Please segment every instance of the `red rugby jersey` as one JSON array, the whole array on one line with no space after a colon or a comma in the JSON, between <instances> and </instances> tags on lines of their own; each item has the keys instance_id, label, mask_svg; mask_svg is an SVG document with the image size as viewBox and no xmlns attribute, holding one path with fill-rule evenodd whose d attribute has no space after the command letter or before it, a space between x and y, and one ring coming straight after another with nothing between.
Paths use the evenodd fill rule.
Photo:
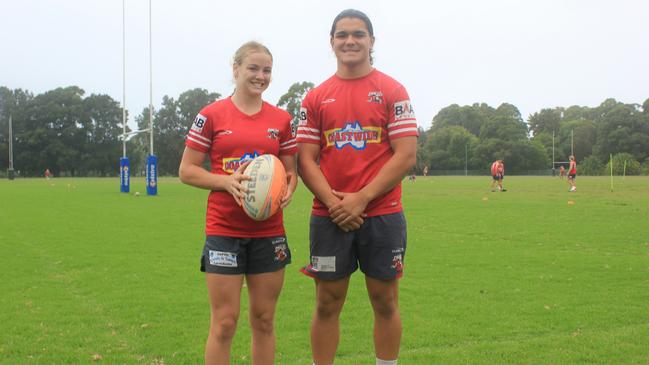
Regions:
<instances>
[{"instance_id":1,"label":"red rugby jersey","mask_svg":"<svg viewBox=\"0 0 649 365\"><path fill-rule=\"evenodd\" d=\"M261 154L284 155L293 155L298 151L294 133L291 127L291 117L286 111L264 102L259 112L249 116L241 112L228 97L204 107L197 116L186 138L185 146L209 155L212 174L232 174L244 162ZM258 222L250 219L227 191L210 191L206 216L206 234L236 237L266 237L284 234L283 216L281 210L266 221Z\"/></svg>"},{"instance_id":2,"label":"red rugby jersey","mask_svg":"<svg viewBox=\"0 0 649 365\"><path fill-rule=\"evenodd\" d=\"M319 144L321 149L319 160L320 168L332 189L343 192L358 192L371 181L393 154L389 140L409 136L418 136L417 124L407 91L398 81L375 69L366 76L355 79L343 79L334 75L320 85L309 92L302 103L297 139L298 143L310 143ZM402 211L400 183L390 191L370 202L365 210L368 216L382 215ZM318 200L314 198L313 215L329 216L326 206Z\"/></svg>"}]
</instances>

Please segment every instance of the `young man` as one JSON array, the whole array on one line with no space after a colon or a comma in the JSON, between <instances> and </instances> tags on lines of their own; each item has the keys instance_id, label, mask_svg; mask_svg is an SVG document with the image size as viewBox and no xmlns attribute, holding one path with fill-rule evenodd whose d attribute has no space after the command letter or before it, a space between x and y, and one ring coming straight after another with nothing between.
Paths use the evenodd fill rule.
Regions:
<instances>
[{"instance_id":1,"label":"young man","mask_svg":"<svg viewBox=\"0 0 649 365\"><path fill-rule=\"evenodd\" d=\"M311 327L311 342L314 365L332 365L339 340L339 316L343 308L351 274L359 267L365 275L366 285L374 313L374 337L376 364L393 365L397 363L402 329L398 305L398 278L402 276L406 244L406 224L401 203L401 180L416 163L417 124L407 91L397 81L373 68L371 55L375 39L371 22L365 14L357 10L350 9L342 12L335 18L330 33L330 43L337 60L336 74L308 93L303 102L298 130L299 170L305 184L315 196L310 224L310 265L301 271L315 279L317 303Z\"/></svg>"}]
</instances>

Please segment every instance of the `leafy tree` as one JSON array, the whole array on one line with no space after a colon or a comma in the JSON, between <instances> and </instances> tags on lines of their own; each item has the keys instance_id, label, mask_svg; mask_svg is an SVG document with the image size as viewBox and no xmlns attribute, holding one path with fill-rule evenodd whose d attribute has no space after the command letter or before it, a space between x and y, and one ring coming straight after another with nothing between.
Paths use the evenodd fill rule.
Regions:
<instances>
[{"instance_id":1,"label":"leafy tree","mask_svg":"<svg viewBox=\"0 0 649 365\"><path fill-rule=\"evenodd\" d=\"M553 131L556 132L558 131L561 123L562 117L561 110L557 109L542 109L541 111L533 114L528 118L528 122L529 128L533 135L536 135L544 132L552 135Z\"/></svg>"},{"instance_id":2,"label":"leafy tree","mask_svg":"<svg viewBox=\"0 0 649 365\"><path fill-rule=\"evenodd\" d=\"M165 95L162 101L162 106L154 115L154 153L158 158L158 169L160 175L176 175L184 147L184 138L196 116L202 108L218 99L221 95L204 89L196 88L182 93L177 100ZM145 156L149 154L150 148L150 133L144 133L132 138L135 145L134 153L142 160L133 164L133 171L143 171L145 166ZM149 109L145 108L137 120L139 129L147 129L149 124Z\"/></svg>"},{"instance_id":3,"label":"leafy tree","mask_svg":"<svg viewBox=\"0 0 649 365\"><path fill-rule=\"evenodd\" d=\"M121 154L121 145L119 136L122 132L121 126L122 118L122 111L119 103L107 95L99 95L93 94L83 100L84 109L88 119L85 142L82 151L82 158L81 165L86 174L96 174L102 176L116 175L118 161Z\"/></svg>"},{"instance_id":4,"label":"leafy tree","mask_svg":"<svg viewBox=\"0 0 649 365\"><path fill-rule=\"evenodd\" d=\"M425 143L422 147L422 156L424 160L422 161L421 168L425 165L429 166L429 169L444 170L463 170L465 166L466 154L468 148L477 145L477 138L462 126L449 126L444 128L433 131L428 135Z\"/></svg>"},{"instance_id":5,"label":"leafy tree","mask_svg":"<svg viewBox=\"0 0 649 365\"><path fill-rule=\"evenodd\" d=\"M314 87L314 83L303 81L305 82L297 82L293 84L285 94L281 96L277 104L277 106L285 109L292 117L292 121L291 126L295 135L299 119L299 113L302 100L309 90Z\"/></svg>"},{"instance_id":6,"label":"leafy tree","mask_svg":"<svg viewBox=\"0 0 649 365\"><path fill-rule=\"evenodd\" d=\"M590 155L583 159L583 160L579 165L578 163L578 168L579 174L583 175L592 176L596 176L605 175L606 172L604 164L594 155Z\"/></svg>"},{"instance_id":7,"label":"leafy tree","mask_svg":"<svg viewBox=\"0 0 649 365\"><path fill-rule=\"evenodd\" d=\"M641 171L641 166L639 162L634 159L633 155L626 153L621 153L613 155L613 174L616 175L640 175ZM606 166L606 171L610 172L610 159Z\"/></svg>"},{"instance_id":8,"label":"leafy tree","mask_svg":"<svg viewBox=\"0 0 649 365\"><path fill-rule=\"evenodd\" d=\"M508 171L527 170L538 170L547 169L551 165L543 144L538 141L521 140L515 141L505 141L491 138L483 141L476 147L474 152L479 160L480 167L487 170L495 159L504 159Z\"/></svg>"},{"instance_id":9,"label":"leafy tree","mask_svg":"<svg viewBox=\"0 0 649 365\"><path fill-rule=\"evenodd\" d=\"M473 106L461 106L454 104L442 109L433 119L433 122L431 128L433 131L439 129L451 126L461 126L477 137L480 133L480 129L482 125L487 118L488 108L484 103L482 107L478 104L474 104Z\"/></svg>"},{"instance_id":10,"label":"leafy tree","mask_svg":"<svg viewBox=\"0 0 649 365\"><path fill-rule=\"evenodd\" d=\"M592 151L601 159L605 159L608 154L613 153L629 153L634 156L637 160L642 160L649 156L649 121L644 114L639 111L639 106L634 104L626 104L618 103L614 105L610 105L612 99L608 99L605 107L600 107L604 112L599 118L597 125L597 143Z\"/></svg>"},{"instance_id":11,"label":"leafy tree","mask_svg":"<svg viewBox=\"0 0 649 365\"><path fill-rule=\"evenodd\" d=\"M641 174L647 176L649 175L649 158L648 158L646 159L645 159L641 166Z\"/></svg>"},{"instance_id":12,"label":"leafy tree","mask_svg":"<svg viewBox=\"0 0 649 365\"><path fill-rule=\"evenodd\" d=\"M570 154L574 154L577 162L592 154L592 150L597 140L597 131L595 123L589 120L582 119L582 120L563 121L555 139L555 144L560 148L555 151L555 158L560 161L567 161ZM574 149L572 144L574 141Z\"/></svg>"},{"instance_id":13,"label":"leafy tree","mask_svg":"<svg viewBox=\"0 0 649 365\"><path fill-rule=\"evenodd\" d=\"M21 127L16 136L16 159L21 161L21 169L29 175L39 175L45 168L49 168L55 175L67 174L75 176L81 168L81 160L86 138L89 120L86 115L83 105L83 99L84 91L75 85L64 88L58 88L36 96L25 105L24 118L21 122Z\"/></svg>"}]
</instances>

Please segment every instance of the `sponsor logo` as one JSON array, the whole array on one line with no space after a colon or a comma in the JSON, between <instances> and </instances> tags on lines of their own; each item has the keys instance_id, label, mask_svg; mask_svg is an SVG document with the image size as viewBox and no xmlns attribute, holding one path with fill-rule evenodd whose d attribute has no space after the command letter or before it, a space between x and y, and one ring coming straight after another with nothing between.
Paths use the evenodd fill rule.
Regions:
<instances>
[{"instance_id":1,"label":"sponsor logo","mask_svg":"<svg viewBox=\"0 0 649 365\"><path fill-rule=\"evenodd\" d=\"M336 148L341 149L346 146L349 145L358 150L365 149L367 143L380 143L381 137L381 128L377 127L362 127L358 121L352 123L348 123L342 128L325 131L325 137L327 142L327 146L331 146L335 145Z\"/></svg>"},{"instance_id":2,"label":"sponsor logo","mask_svg":"<svg viewBox=\"0 0 649 365\"><path fill-rule=\"evenodd\" d=\"M394 109L395 121L398 121L406 119L410 119L415 118L414 110L409 100L405 100L403 101L399 101L394 104Z\"/></svg>"},{"instance_id":3,"label":"sponsor logo","mask_svg":"<svg viewBox=\"0 0 649 365\"><path fill-rule=\"evenodd\" d=\"M126 186L129 185L129 167L127 166L123 166L122 173L122 185Z\"/></svg>"},{"instance_id":4,"label":"sponsor logo","mask_svg":"<svg viewBox=\"0 0 649 365\"><path fill-rule=\"evenodd\" d=\"M301 126L306 126L307 124L307 109L301 106L299 116L299 121L298 125Z\"/></svg>"},{"instance_id":5,"label":"sponsor logo","mask_svg":"<svg viewBox=\"0 0 649 365\"><path fill-rule=\"evenodd\" d=\"M336 256L311 256L311 267L313 271L322 272L335 272L335 262Z\"/></svg>"},{"instance_id":6,"label":"sponsor logo","mask_svg":"<svg viewBox=\"0 0 649 365\"><path fill-rule=\"evenodd\" d=\"M242 164L249 160L251 160L259 156L258 152L254 151L254 152L245 154L241 157L237 157L223 158L223 162L222 169L226 172L230 173L234 173Z\"/></svg>"},{"instance_id":7,"label":"sponsor logo","mask_svg":"<svg viewBox=\"0 0 649 365\"><path fill-rule=\"evenodd\" d=\"M383 104L383 96L382 92L378 91L373 91L368 93L368 100L366 100L370 103L374 103Z\"/></svg>"},{"instance_id":8,"label":"sponsor logo","mask_svg":"<svg viewBox=\"0 0 649 365\"><path fill-rule=\"evenodd\" d=\"M271 244L275 245L281 243L283 243L287 240L283 237L280 237L272 239Z\"/></svg>"},{"instance_id":9,"label":"sponsor logo","mask_svg":"<svg viewBox=\"0 0 649 365\"><path fill-rule=\"evenodd\" d=\"M196 117L191 129L192 130L198 133L201 133L203 129L204 125L206 121L206 117L200 114L199 113Z\"/></svg>"},{"instance_id":10,"label":"sponsor logo","mask_svg":"<svg viewBox=\"0 0 649 365\"><path fill-rule=\"evenodd\" d=\"M216 137L217 136L231 135L233 132L230 130L221 130L223 131L219 131L216 133Z\"/></svg>"},{"instance_id":11,"label":"sponsor logo","mask_svg":"<svg viewBox=\"0 0 649 365\"><path fill-rule=\"evenodd\" d=\"M209 261L210 265L225 267L238 267L237 261L237 257L236 253L209 250Z\"/></svg>"},{"instance_id":12,"label":"sponsor logo","mask_svg":"<svg viewBox=\"0 0 649 365\"><path fill-rule=\"evenodd\" d=\"M156 187L157 183L157 164L152 162L149 166L148 174L147 178L149 179L149 186L152 188Z\"/></svg>"},{"instance_id":13,"label":"sponsor logo","mask_svg":"<svg viewBox=\"0 0 649 365\"><path fill-rule=\"evenodd\" d=\"M278 140L279 138L279 129L269 128L267 130L267 137L270 139Z\"/></svg>"},{"instance_id":14,"label":"sponsor logo","mask_svg":"<svg viewBox=\"0 0 649 365\"><path fill-rule=\"evenodd\" d=\"M291 133L291 137L294 138L295 138L297 134L297 130L299 122L299 119L295 118L293 118L290 123Z\"/></svg>"},{"instance_id":15,"label":"sponsor logo","mask_svg":"<svg viewBox=\"0 0 649 365\"><path fill-rule=\"evenodd\" d=\"M332 103L336 101L337 100L333 98L329 98L330 99L323 100L321 103L321 104L325 104Z\"/></svg>"}]
</instances>

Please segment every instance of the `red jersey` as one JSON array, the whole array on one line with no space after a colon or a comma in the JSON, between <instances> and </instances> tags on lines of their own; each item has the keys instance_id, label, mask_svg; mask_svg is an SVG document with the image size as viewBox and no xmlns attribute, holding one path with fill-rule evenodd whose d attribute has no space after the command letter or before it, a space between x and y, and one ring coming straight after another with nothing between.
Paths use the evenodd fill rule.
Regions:
<instances>
[{"instance_id":1,"label":"red jersey","mask_svg":"<svg viewBox=\"0 0 649 365\"><path fill-rule=\"evenodd\" d=\"M573 175L576 174L576 162L574 161L570 161L569 172L569 174Z\"/></svg>"},{"instance_id":2,"label":"red jersey","mask_svg":"<svg viewBox=\"0 0 649 365\"><path fill-rule=\"evenodd\" d=\"M342 192L357 192L370 183L393 154L390 144L390 140L403 137L418 136L417 124L407 91L400 83L376 69L365 76L355 79L343 79L334 75L308 93L302 104L297 136L298 143L311 143L320 145L319 166L332 189ZM391 190L368 204L365 212L370 216L382 215L402 211L401 198L401 183ZM315 197L312 214L320 216L329 216L328 210L325 205Z\"/></svg>"},{"instance_id":3,"label":"red jersey","mask_svg":"<svg viewBox=\"0 0 649 365\"><path fill-rule=\"evenodd\" d=\"M491 166L491 175L494 176L498 175L498 162L493 162Z\"/></svg>"},{"instance_id":4,"label":"red jersey","mask_svg":"<svg viewBox=\"0 0 649 365\"><path fill-rule=\"evenodd\" d=\"M259 155L270 154L277 156L295 154L297 150L296 140L291 128L291 116L283 110L264 102L259 112L249 116L241 112L232 102L229 97L215 102L203 108L197 116L186 138L185 146L198 151L209 154L212 174L233 174L242 163ZM236 237L266 237L282 235L285 233L283 225L283 215L281 210L267 220L259 222L252 220L235 201L231 194L225 191L210 191L206 216L206 234Z\"/></svg>"}]
</instances>

